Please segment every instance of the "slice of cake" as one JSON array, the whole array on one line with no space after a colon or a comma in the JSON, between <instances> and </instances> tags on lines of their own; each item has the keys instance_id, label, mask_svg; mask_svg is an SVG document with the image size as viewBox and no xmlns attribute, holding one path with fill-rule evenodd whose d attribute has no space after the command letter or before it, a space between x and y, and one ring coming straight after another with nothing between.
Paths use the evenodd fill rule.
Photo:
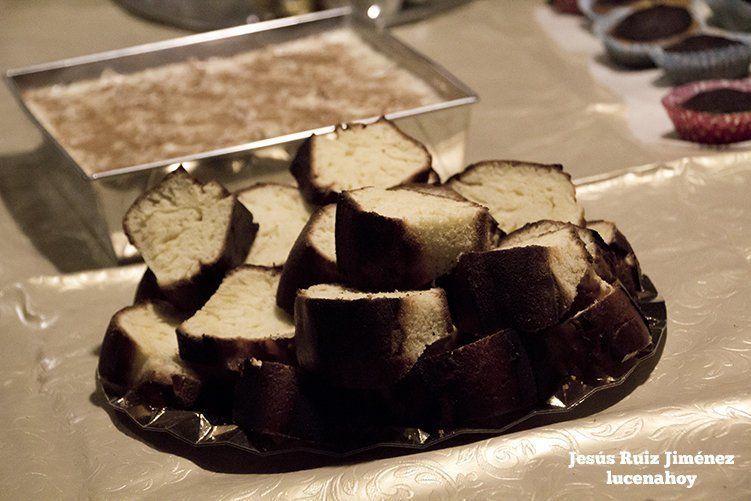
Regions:
<instances>
[{"instance_id":1,"label":"slice of cake","mask_svg":"<svg viewBox=\"0 0 751 501\"><path fill-rule=\"evenodd\" d=\"M381 388L395 382L408 372L427 347L441 341L447 343L453 339L453 328L444 291L440 289L420 291L381 293L363 293L328 284L319 284L299 292L295 304L295 341L298 361L301 367L321 376L332 385L353 388Z\"/></svg>"},{"instance_id":2,"label":"slice of cake","mask_svg":"<svg viewBox=\"0 0 751 501\"><path fill-rule=\"evenodd\" d=\"M645 320L638 307L625 289L620 284L610 285L601 281L601 297L588 307L561 324L552 327L540 333L543 339L546 350L546 358L562 379L572 376L591 382L604 378L621 376L634 364L637 355L651 345L651 336Z\"/></svg>"},{"instance_id":3,"label":"slice of cake","mask_svg":"<svg viewBox=\"0 0 751 501\"><path fill-rule=\"evenodd\" d=\"M389 397L389 391L348 389L329 385L316 376L298 367L279 363L252 359L244 363L234 391L233 422L252 435L255 443L266 438L300 446L312 446L320 449L322 443L328 450L351 450L395 437L387 428L395 422L393 401Z\"/></svg>"},{"instance_id":4,"label":"slice of cake","mask_svg":"<svg viewBox=\"0 0 751 501\"><path fill-rule=\"evenodd\" d=\"M595 271L601 278L609 283L613 282L617 279L615 269L615 257L609 246L603 240L597 232L591 229L557 221L544 220L527 224L503 238L502 242L505 247L511 244L522 242L532 237L536 237L566 228L572 228L583 242L587 251L592 258Z\"/></svg>"},{"instance_id":5,"label":"slice of cake","mask_svg":"<svg viewBox=\"0 0 751 501\"><path fill-rule=\"evenodd\" d=\"M244 261L258 228L250 212L217 182L202 184L190 176L182 167L168 175L155 187L138 198L126 213L123 223L123 228L130 242L138 249L149 268L154 274L160 289L175 305L185 309L194 309L202 304L214 291L227 271Z\"/></svg>"},{"instance_id":6,"label":"slice of cake","mask_svg":"<svg viewBox=\"0 0 751 501\"><path fill-rule=\"evenodd\" d=\"M575 189L570 177L558 163L549 165L515 161L494 160L481 162L469 166L462 172L449 179L446 184L452 189L467 199L487 207L504 232L509 233L528 223L547 219L572 223L578 225L584 225L584 211L577 201Z\"/></svg>"},{"instance_id":7,"label":"slice of cake","mask_svg":"<svg viewBox=\"0 0 751 501\"><path fill-rule=\"evenodd\" d=\"M481 251L493 247L497 237L497 227L487 209L471 202L458 201L408 190L385 190L377 188L365 188L344 193L337 206L336 227L336 252L339 271L346 282L362 290L387 291L420 288L449 271L461 252Z\"/></svg>"},{"instance_id":8,"label":"slice of cake","mask_svg":"<svg viewBox=\"0 0 751 501\"><path fill-rule=\"evenodd\" d=\"M325 283L337 283L341 281L337 266L335 244L335 228L336 204L330 204L320 208L312 215L295 242L283 268L276 296L277 305L291 315L294 313L294 304L297 291L316 284Z\"/></svg>"},{"instance_id":9,"label":"slice of cake","mask_svg":"<svg viewBox=\"0 0 751 501\"><path fill-rule=\"evenodd\" d=\"M246 359L253 358L264 360L289 361L294 358L291 351L294 334L294 326L290 317L275 305L275 296L280 274L278 269L242 265L227 275L216 292L196 314L177 327L177 336L180 354L183 359L222 372L237 372L241 363Z\"/></svg>"},{"instance_id":10,"label":"slice of cake","mask_svg":"<svg viewBox=\"0 0 751 501\"><path fill-rule=\"evenodd\" d=\"M642 283L642 275L639 262L629 242L623 234L621 233L613 222L601 220L593 221L587 223L587 227L597 232L612 251L615 257L615 272L617 276L632 296L636 296L638 292L643 290Z\"/></svg>"},{"instance_id":11,"label":"slice of cake","mask_svg":"<svg viewBox=\"0 0 751 501\"><path fill-rule=\"evenodd\" d=\"M395 388L396 401L404 413L405 424L412 426L428 426L446 429L466 427L497 427L505 423L504 417L515 411L530 409L537 401L536 384L529 361L517 334L511 330L504 330L450 351L438 355L421 358L410 373Z\"/></svg>"},{"instance_id":12,"label":"slice of cake","mask_svg":"<svg viewBox=\"0 0 751 501\"><path fill-rule=\"evenodd\" d=\"M512 327L522 331L537 331L557 323L570 309L581 290L585 289L594 275L591 258L574 228L565 228L557 231L528 238L518 242L502 241L500 248L485 252L471 252L462 254L456 266L441 284L446 289L451 307L452 316L460 332L471 334L487 334L506 327Z\"/></svg>"},{"instance_id":13,"label":"slice of cake","mask_svg":"<svg viewBox=\"0 0 751 501\"><path fill-rule=\"evenodd\" d=\"M428 180L431 171L432 159L425 146L403 133L389 121L381 120L369 125L353 124L338 128L330 134L313 136L306 140L300 148L290 167L292 174L296 178L301 191L309 202L320 205L336 201L341 192L368 186L387 188L407 182L420 182Z\"/></svg>"},{"instance_id":14,"label":"slice of cake","mask_svg":"<svg viewBox=\"0 0 751 501\"><path fill-rule=\"evenodd\" d=\"M124 395L157 405L173 405L186 408L194 403L201 391L201 382L197 374L179 359L175 329L183 318L166 303L145 302L119 310L111 320L101 347L98 368L104 386L115 394Z\"/></svg>"},{"instance_id":15,"label":"slice of cake","mask_svg":"<svg viewBox=\"0 0 751 501\"><path fill-rule=\"evenodd\" d=\"M298 368L280 363L250 359L242 365L239 378L234 390L233 422L248 432L276 436L287 437L318 442L325 438L325 424L320 413L315 397L315 392L307 393L306 388L308 381L305 374Z\"/></svg>"},{"instance_id":16,"label":"slice of cake","mask_svg":"<svg viewBox=\"0 0 751 501\"><path fill-rule=\"evenodd\" d=\"M235 193L239 201L253 214L254 220L259 226L258 232L245 262L254 265L270 267L275 267L283 265L297 237L309 218L312 211L310 206L303 200L297 188L287 185L271 183L259 183Z\"/></svg>"}]
</instances>

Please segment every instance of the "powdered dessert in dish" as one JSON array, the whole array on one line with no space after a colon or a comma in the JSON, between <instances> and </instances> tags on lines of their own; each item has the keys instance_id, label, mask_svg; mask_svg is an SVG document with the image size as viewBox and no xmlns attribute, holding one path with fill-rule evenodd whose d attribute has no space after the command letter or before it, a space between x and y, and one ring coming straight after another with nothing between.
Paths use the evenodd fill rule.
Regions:
<instances>
[{"instance_id":1,"label":"powdered dessert in dish","mask_svg":"<svg viewBox=\"0 0 751 501\"><path fill-rule=\"evenodd\" d=\"M202 152L357 119L379 116L389 112L409 109L439 101L439 96L427 84L370 47L352 31L340 29L225 57L192 60L160 66L128 74L107 71L96 79L29 90L23 94L28 105L55 137L87 172L94 173Z\"/></svg>"}]
</instances>

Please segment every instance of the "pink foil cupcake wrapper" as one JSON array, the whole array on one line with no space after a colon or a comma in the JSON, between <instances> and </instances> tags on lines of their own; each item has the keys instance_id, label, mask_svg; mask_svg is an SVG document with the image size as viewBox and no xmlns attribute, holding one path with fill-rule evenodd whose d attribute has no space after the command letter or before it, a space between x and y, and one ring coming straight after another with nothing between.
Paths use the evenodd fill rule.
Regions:
<instances>
[{"instance_id":1,"label":"pink foil cupcake wrapper","mask_svg":"<svg viewBox=\"0 0 751 501\"><path fill-rule=\"evenodd\" d=\"M687 109L681 105L701 92L725 88L751 92L751 79L744 80L711 80L696 82L679 86L674 89L662 99L662 103L675 127L676 131L681 138L689 141L706 144L728 144L751 139L751 112L725 113L718 113L700 112Z\"/></svg>"}]
</instances>

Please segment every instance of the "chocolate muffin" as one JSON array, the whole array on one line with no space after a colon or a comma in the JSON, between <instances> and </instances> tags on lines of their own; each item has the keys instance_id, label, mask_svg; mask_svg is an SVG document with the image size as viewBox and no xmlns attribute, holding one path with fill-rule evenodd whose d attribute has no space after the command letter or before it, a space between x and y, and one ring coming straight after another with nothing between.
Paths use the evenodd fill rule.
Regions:
<instances>
[{"instance_id":1,"label":"chocolate muffin","mask_svg":"<svg viewBox=\"0 0 751 501\"><path fill-rule=\"evenodd\" d=\"M686 8L669 5L657 5L635 11L616 24L609 32L615 38L629 42L654 42L671 38L686 32L694 25L694 18Z\"/></svg>"},{"instance_id":2,"label":"chocolate muffin","mask_svg":"<svg viewBox=\"0 0 751 501\"><path fill-rule=\"evenodd\" d=\"M719 145L751 140L751 84L746 80L705 80L684 85L675 88L663 98L662 103L675 127L677 133L682 139L698 143Z\"/></svg>"},{"instance_id":3,"label":"chocolate muffin","mask_svg":"<svg viewBox=\"0 0 751 501\"><path fill-rule=\"evenodd\" d=\"M665 52L678 53L682 53L701 52L735 46L743 46L744 44L739 41L720 36L704 34L697 34L685 38L678 42L665 47Z\"/></svg>"},{"instance_id":4,"label":"chocolate muffin","mask_svg":"<svg viewBox=\"0 0 751 501\"><path fill-rule=\"evenodd\" d=\"M698 93L694 96L683 103L681 107L692 111L718 114L747 112L751 111L751 92L727 88L719 88Z\"/></svg>"},{"instance_id":5,"label":"chocolate muffin","mask_svg":"<svg viewBox=\"0 0 751 501\"><path fill-rule=\"evenodd\" d=\"M602 39L609 57L616 63L622 66L637 68L652 67L654 63L651 52L656 49L676 42L692 34L699 26L691 12L680 4L662 3L658 4L648 3L643 6L622 11L601 19L595 26L596 33Z\"/></svg>"}]
</instances>

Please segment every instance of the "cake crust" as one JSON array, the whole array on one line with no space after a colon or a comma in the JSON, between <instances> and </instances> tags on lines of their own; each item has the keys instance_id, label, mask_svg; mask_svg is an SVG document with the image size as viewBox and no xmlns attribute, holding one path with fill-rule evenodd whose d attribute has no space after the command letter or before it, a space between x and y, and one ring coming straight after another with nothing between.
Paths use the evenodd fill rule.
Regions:
<instances>
[{"instance_id":1,"label":"cake crust","mask_svg":"<svg viewBox=\"0 0 751 501\"><path fill-rule=\"evenodd\" d=\"M436 229L425 230L419 223L414 224L408 221L408 213L399 218L381 214L363 206L357 198L359 190L345 192L337 205L336 228L336 249L338 268L343 280L361 290L376 291L409 290L424 287L450 269L460 252L484 250L491 248L499 237L497 225L487 209L471 202L461 202L445 199L447 214L453 210L449 204L462 204L466 206L475 206L476 210L471 218L462 222L467 229L467 241L457 245L456 253L436 272L436 264L430 256L430 246L423 237ZM420 193L414 193L428 200L442 197Z\"/></svg>"},{"instance_id":2,"label":"cake crust","mask_svg":"<svg viewBox=\"0 0 751 501\"><path fill-rule=\"evenodd\" d=\"M646 322L637 305L622 285L618 283L603 289L603 297L561 324L552 327L541 333L547 352L547 357L561 379L573 376L590 382L609 377L620 377L634 364L637 355L651 345L651 336Z\"/></svg>"},{"instance_id":3,"label":"cake crust","mask_svg":"<svg viewBox=\"0 0 751 501\"><path fill-rule=\"evenodd\" d=\"M465 427L496 427L503 423L503 418L511 413L528 409L537 403L536 384L529 361L517 333L512 330L502 330L466 345L438 355L421 358L412 370L396 390L397 397L408 424L416 424L445 429Z\"/></svg>"},{"instance_id":4,"label":"cake crust","mask_svg":"<svg viewBox=\"0 0 751 501\"><path fill-rule=\"evenodd\" d=\"M587 222L587 227L600 235L602 239L612 252L614 264L614 273L626 289L633 297L637 297L639 293L643 290L641 266L631 245L623 233L617 227L613 222L602 220L595 220Z\"/></svg>"},{"instance_id":5,"label":"cake crust","mask_svg":"<svg viewBox=\"0 0 751 501\"><path fill-rule=\"evenodd\" d=\"M440 289L409 293L394 293L388 297L364 294L354 298L321 297L308 288L298 294L295 304L295 339L298 364L307 370L318 375L333 385L350 388L370 389L387 387L403 377L429 345L453 336L454 332L444 292ZM421 305L412 295L422 295ZM427 327L419 322L432 322Z\"/></svg>"},{"instance_id":6,"label":"cake crust","mask_svg":"<svg viewBox=\"0 0 751 501\"><path fill-rule=\"evenodd\" d=\"M560 243L572 246L576 255L567 256L565 247L534 244L495 249L490 251L463 253L456 266L440 283L446 289L453 318L460 332L472 335L487 334L502 328L511 327L523 332L535 332L557 323L569 312L577 300L586 304L589 300L587 287L593 274L591 270L591 259L583 243L572 229L558 232L564 240ZM569 258L581 270L566 278L560 276L553 264ZM567 283L573 279L577 283Z\"/></svg>"},{"instance_id":7,"label":"cake crust","mask_svg":"<svg viewBox=\"0 0 751 501\"><path fill-rule=\"evenodd\" d=\"M123 317L136 309L148 307L147 302L124 308L115 313L108 326L99 354L98 369L102 384L107 391L117 395L126 395L132 399L142 400L155 405L172 405L182 408L191 406L199 397L203 385L197 374L187 367L160 367L156 365L147 368L147 358L153 354L145 352L138 340L123 324ZM181 317L168 303L151 303L162 315L176 319Z\"/></svg>"},{"instance_id":8,"label":"cake crust","mask_svg":"<svg viewBox=\"0 0 751 501\"><path fill-rule=\"evenodd\" d=\"M339 283L341 279L337 265L336 258L332 259L325 250L320 248L314 240L313 233L317 231L330 231L333 240L334 225L332 224L330 229L322 226L326 224L327 212L336 211L336 206L332 204L320 208L312 215L295 242L283 267L276 295L276 302L278 306L289 314L294 316L294 304L297 291L316 284L325 283Z\"/></svg>"}]
</instances>

